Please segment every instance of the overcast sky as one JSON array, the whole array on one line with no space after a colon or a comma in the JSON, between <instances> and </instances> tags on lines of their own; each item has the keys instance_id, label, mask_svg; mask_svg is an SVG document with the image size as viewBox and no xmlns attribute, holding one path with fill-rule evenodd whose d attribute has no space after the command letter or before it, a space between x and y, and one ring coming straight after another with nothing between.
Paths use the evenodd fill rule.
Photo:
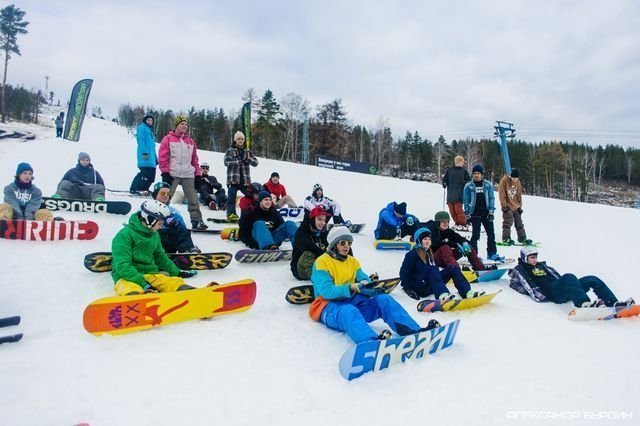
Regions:
<instances>
[{"instance_id":1,"label":"overcast sky","mask_svg":"<svg viewBox=\"0 0 640 426\"><path fill-rule=\"evenodd\" d=\"M340 98L352 123L374 127L380 117L386 118L396 137L415 130L435 141L440 133L447 139L490 136L496 119L514 122L520 136L529 140L558 139L640 146L640 2L635 0L439 1L204 1L28 1L18 1L14 4L26 12L29 34L19 37L22 56L10 59L8 83L44 89L46 75L50 76L49 87L65 104L75 81L86 77L95 79L89 106L101 106L105 115L115 115L120 104L127 102L177 110L223 107L226 111L240 109L242 95L251 87L261 96L269 88L279 100L288 92L298 93L315 106Z\"/></svg>"}]
</instances>

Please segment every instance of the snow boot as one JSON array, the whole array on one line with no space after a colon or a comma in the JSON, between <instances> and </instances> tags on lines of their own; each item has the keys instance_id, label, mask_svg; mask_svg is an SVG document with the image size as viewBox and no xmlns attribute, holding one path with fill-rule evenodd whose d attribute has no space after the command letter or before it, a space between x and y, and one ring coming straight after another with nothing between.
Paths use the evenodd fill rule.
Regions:
<instances>
[{"instance_id":1,"label":"snow boot","mask_svg":"<svg viewBox=\"0 0 640 426\"><path fill-rule=\"evenodd\" d=\"M594 301L587 301L582 303L581 307L584 308L593 308L600 307L605 305L604 301L601 299L597 299Z\"/></svg>"},{"instance_id":2,"label":"snow boot","mask_svg":"<svg viewBox=\"0 0 640 426\"><path fill-rule=\"evenodd\" d=\"M426 327L420 328L419 332L420 331L428 331L437 328L441 327L441 325L437 320L433 319L431 319Z\"/></svg>"},{"instance_id":3,"label":"snow boot","mask_svg":"<svg viewBox=\"0 0 640 426\"><path fill-rule=\"evenodd\" d=\"M466 295L466 298L469 299L479 297L487 293L485 292L487 291L480 289L482 290L469 290Z\"/></svg>"},{"instance_id":4,"label":"snow boot","mask_svg":"<svg viewBox=\"0 0 640 426\"><path fill-rule=\"evenodd\" d=\"M385 329L378 335L377 340L386 340L391 338L392 336L392 332L390 331L391 330Z\"/></svg>"},{"instance_id":5,"label":"snow boot","mask_svg":"<svg viewBox=\"0 0 640 426\"><path fill-rule=\"evenodd\" d=\"M635 302L633 298L628 298L627 300L623 301L618 301L614 302L613 307L623 307L628 306L635 305Z\"/></svg>"}]
</instances>

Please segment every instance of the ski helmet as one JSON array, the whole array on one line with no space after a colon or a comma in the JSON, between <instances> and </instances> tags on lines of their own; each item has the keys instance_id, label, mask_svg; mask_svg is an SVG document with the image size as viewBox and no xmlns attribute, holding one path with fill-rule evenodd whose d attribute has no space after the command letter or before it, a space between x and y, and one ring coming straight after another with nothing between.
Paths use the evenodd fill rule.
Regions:
<instances>
[{"instance_id":1,"label":"ski helmet","mask_svg":"<svg viewBox=\"0 0 640 426\"><path fill-rule=\"evenodd\" d=\"M523 247L520 251L520 258L522 262L526 263L527 261L528 256L533 255L537 255L538 254L538 250L532 247Z\"/></svg>"},{"instance_id":2,"label":"ski helmet","mask_svg":"<svg viewBox=\"0 0 640 426\"><path fill-rule=\"evenodd\" d=\"M322 186L318 183L317 183L313 185L312 196L315 197L316 197L316 193L318 189L323 190Z\"/></svg>"},{"instance_id":3,"label":"ski helmet","mask_svg":"<svg viewBox=\"0 0 640 426\"><path fill-rule=\"evenodd\" d=\"M158 220L165 221L171 214L169 208L164 204L156 200L148 200L143 202L141 206L140 215L143 223L150 228L154 226Z\"/></svg>"}]
</instances>

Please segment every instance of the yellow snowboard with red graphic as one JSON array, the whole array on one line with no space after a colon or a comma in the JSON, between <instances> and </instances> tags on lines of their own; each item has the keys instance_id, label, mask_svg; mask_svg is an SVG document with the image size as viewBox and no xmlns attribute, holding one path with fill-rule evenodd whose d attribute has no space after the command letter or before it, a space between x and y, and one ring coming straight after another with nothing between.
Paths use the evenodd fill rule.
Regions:
<instances>
[{"instance_id":1,"label":"yellow snowboard with red graphic","mask_svg":"<svg viewBox=\"0 0 640 426\"><path fill-rule=\"evenodd\" d=\"M86 330L94 335L109 334L121 334L144 330L168 324L198 319L208 318L219 315L242 312L247 310L255 303L256 293L256 284L251 278L221 285L217 285L189 290L174 292L109 297L96 300L85 309L83 317L83 325Z\"/></svg>"}]
</instances>

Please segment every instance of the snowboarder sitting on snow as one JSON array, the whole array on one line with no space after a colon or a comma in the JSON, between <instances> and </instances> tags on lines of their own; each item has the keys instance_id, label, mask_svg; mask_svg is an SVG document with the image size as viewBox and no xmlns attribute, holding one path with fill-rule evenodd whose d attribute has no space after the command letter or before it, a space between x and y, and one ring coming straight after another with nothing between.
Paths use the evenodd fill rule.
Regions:
<instances>
[{"instance_id":1,"label":"snowboarder sitting on snow","mask_svg":"<svg viewBox=\"0 0 640 426\"><path fill-rule=\"evenodd\" d=\"M460 268L457 259L466 256L474 270L496 269L486 267L480 260L477 255L476 251L472 248L467 239L463 237L449 227L450 217L449 213L445 211L441 211L436 213L433 220L426 223L425 225L431 233L431 238L432 242L431 247L433 251L436 263L440 267L446 267L450 266Z\"/></svg>"},{"instance_id":2,"label":"snowboarder sitting on snow","mask_svg":"<svg viewBox=\"0 0 640 426\"><path fill-rule=\"evenodd\" d=\"M312 194L306 197L305 201L304 201L305 217L308 216L310 211L316 207L320 206L324 208L330 218L333 218L333 224L341 224L346 222L341 215L341 208L339 204L330 198L324 196L322 186L318 183L313 186ZM350 221L346 221L347 226L351 225Z\"/></svg>"},{"instance_id":3,"label":"snowboarder sitting on snow","mask_svg":"<svg viewBox=\"0 0 640 426\"><path fill-rule=\"evenodd\" d=\"M206 205L212 210L225 210L227 199L225 190L222 185L218 181L215 176L208 174L210 167L208 163L204 162L200 165L202 176L195 176L195 186L199 193L199 200Z\"/></svg>"},{"instance_id":4,"label":"snowboarder sitting on snow","mask_svg":"<svg viewBox=\"0 0 640 426\"><path fill-rule=\"evenodd\" d=\"M288 195L284 186L280 183L279 178L280 178L278 172L273 172L270 177L269 181L266 182L263 186L263 190L268 191L274 197L274 201L277 207L280 208L284 207L286 205L291 208L295 208L298 206L295 202L290 195Z\"/></svg>"},{"instance_id":5,"label":"snowboarder sitting on snow","mask_svg":"<svg viewBox=\"0 0 640 426\"><path fill-rule=\"evenodd\" d=\"M413 235L420 226L420 222L416 216L408 214L406 210L407 206L405 202L398 203L393 201L380 211L377 227L374 233L376 239L400 239L409 234L413 239Z\"/></svg>"},{"instance_id":6,"label":"snowboarder sitting on snow","mask_svg":"<svg viewBox=\"0 0 640 426\"><path fill-rule=\"evenodd\" d=\"M292 273L298 280L310 280L313 264L318 257L324 254L328 245L326 225L328 213L320 206L311 210L307 218L303 220L295 235L295 243L293 247L292 259L290 264Z\"/></svg>"},{"instance_id":7,"label":"snowboarder sitting on snow","mask_svg":"<svg viewBox=\"0 0 640 426\"><path fill-rule=\"evenodd\" d=\"M245 210L249 209L250 210L258 207L258 195L262 189L262 185L257 182L253 182L251 185L243 188L241 192L245 195L239 200L239 208L241 213Z\"/></svg>"},{"instance_id":8,"label":"snowboarder sitting on snow","mask_svg":"<svg viewBox=\"0 0 640 426\"><path fill-rule=\"evenodd\" d=\"M170 205L171 196L170 185L165 182L159 182L154 185L152 194L154 199L166 205L169 209L170 215L158 232L165 252L170 253L201 253L201 251L193 242L191 236L191 232L187 229L185 221L177 209Z\"/></svg>"},{"instance_id":9,"label":"snowboarder sitting on snow","mask_svg":"<svg viewBox=\"0 0 640 426\"><path fill-rule=\"evenodd\" d=\"M66 172L58 186L53 198L59 198L89 200L104 201L105 187L103 179L93 166L89 155L85 152L80 152L78 156L78 164L73 168Z\"/></svg>"},{"instance_id":10,"label":"snowboarder sitting on snow","mask_svg":"<svg viewBox=\"0 0 640 426\"><path fill-rule=\"evenodd\" d=\"M389 339L392 335L391 331L385 330L378 334L370 327L368 323L382 318L394 332L402 336L437 327L438 322L432 319L427 327L421 328L395 299L380 289L368 289L364 285L371 281L366 273L362 271L359 261L348 253L354 239L346 226L335 226L330 231L328 237L329 244L326 253L320 256L314 263L311 278L316 298L312 303L309 312L311 318L324 324L329 328L344 332L356 343L380 339Z\"/></svg>"},{"instance_id":11,"label":"snowboarder sitting on snow","mask_svg":"<svg viewBox=\"0 0 640 426\"><path fill-rule=\"evenodd\" d=\"M484 226L487 237L487 253L488 259L495 260L501 260L497 252L493 222L494 218L495 200L493 186L490 182L482 178L483 168L480 164L475 164L472 170L472 181L467 183L464 188L463 193L464 212L466 220L472 224L472 235L470 244L475 251L478 252L477 243L480 237L481 225Z\"/></svg>"},{"instance_id":12,"label":"snowboarder sitting on snow","mask_svg":"<svg viewBox=\"0 0 640 426\"><path fill-rule=\"evenodd\" d=\"M461 298L471 298L486 294L484 290L476 291L472 290L470 285L458 266L446 266L441 270L436 264L431 247L431 231L427 228L419 228L414 235L415 247L406 254L400 270L401 285L406 294L412 298L418 300L433 294L441 301L445 302L454 299L459 296L450 293L445 283L452 278Z\"/></svg>"},{"instance_id":13,"label":"snowboarder sitting on snow","mask_svg":"<svg viewBox=\"0 0 640 426\"><path fill-rule=\"evenodd\" d=\"M578 279L574 274L569 273L561 275L553 268L549 266L544 262L538 262L538 250L530 247L525 247L520 250L520 256L517 266L509 271L510 279L510 287L522 294L528 295L537 302L550 301L557 303L564 303L571 300L576 307L621 306L636 304L632 298L619 303L617 298L604 282L596 276L586 276ZM591 288L598 298L592 302L587 293Z\"/></svg>"},{"instance_id":14,"label":"snowboarder sitting on snow","mask_svg":"<svg viewBox=\"0 0 640 426\"><path fill-rule=\"evenodd\" d=\"M155 200L144 201L141 206L141 210L130 216L128 224L116 234L112 242L112 277L115 283L114 289L118 295L132 295L150 292L168 292L186 290L194 288L184 283L183 278L189 278L196 275L197 271L181 271L167 256L163 248L157 231L161 228L165 221L170 215L170 209L164 204Z\"/></svg>"},{"instance_id":15,"label":"snowboarder sitting on snow","mask_svg":"<svg viewBox=\"0 0 640 426\"><path fill-rule=\"evenodd\" d=\"M258 207L250 210L248 209L243 211L239 223L239 239L248 246L252 248L273 250L277 250L280 244L287 238L294 244L295 236L297 229L295 222L291 221L285 221L273 205L273 201L269 192L261 191L258 195Z\"/></svg>"},{"instance_id":16,"label":"snowboarder sitting on snow","mask_svg":"<svg viewBox=\"0 0 640 426\"><path fill-rule=\"evenodd\" d=\"M49 221L53 220L53 214L48 210L39 208L42 202L42 195L41 190L32 184L33 176L33 168L27 163L23 163L18 164L15 177L13 182L4 188L4 203L0 204L0 219L7 220L38 220Z\"/></svg>"}]
</instances>

